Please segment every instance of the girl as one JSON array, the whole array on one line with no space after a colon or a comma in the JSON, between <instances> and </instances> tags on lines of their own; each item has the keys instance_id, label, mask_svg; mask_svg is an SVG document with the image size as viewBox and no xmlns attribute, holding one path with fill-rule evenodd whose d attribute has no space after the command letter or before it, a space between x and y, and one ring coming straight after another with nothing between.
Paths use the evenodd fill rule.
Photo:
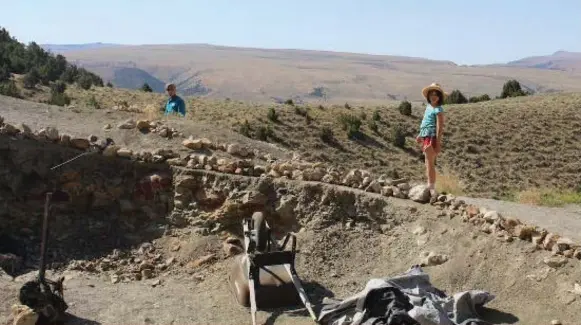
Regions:
<instances>
[{"instance_id":1,"label":"girl","mask_svg":"<svg viewBox=\"0 0 581 325\"><path fill-rule=\"evenodd\" d=\"M429 86L424 88L421 92L428 103L420 127L420 131L416 141L422 144L422 150L425 156L426 171L429 190L435 196L435 183L436 179L435 166L435 161L437 156L441 150L441 141L443 136L444 116L442 106L446 94L438 83L433 83Z\"/></svg>"}]
</instances>

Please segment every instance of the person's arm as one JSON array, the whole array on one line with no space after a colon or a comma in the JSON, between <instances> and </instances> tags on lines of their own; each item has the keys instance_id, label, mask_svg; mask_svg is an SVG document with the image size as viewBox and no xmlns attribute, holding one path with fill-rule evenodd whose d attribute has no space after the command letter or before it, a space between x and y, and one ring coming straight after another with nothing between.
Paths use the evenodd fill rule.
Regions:
<instances>
[{"instance_id":1,"label":"person's arm","mask_svg":"<svg viewBox=\"0 0 581 325\"><path fill-rule=\"evenodd\" d=\"M179 113L183 116L185 116L186 112L185 107L185 102L182 98L182 100L180 100L180 107L178 109Z\"/></svg>"},{"instance_id":2,"label":"person's arm","mask_svg":"<svg viewBox=\"0 0 581 325\"><path fill-rule=\"evenodd\" d=\"M436 124L437 144L438 152L441 148L441 144L443 136L444 124L445 117L443 112L439 112L436 116L437 121Z\"/></svg>"}]
</instances>

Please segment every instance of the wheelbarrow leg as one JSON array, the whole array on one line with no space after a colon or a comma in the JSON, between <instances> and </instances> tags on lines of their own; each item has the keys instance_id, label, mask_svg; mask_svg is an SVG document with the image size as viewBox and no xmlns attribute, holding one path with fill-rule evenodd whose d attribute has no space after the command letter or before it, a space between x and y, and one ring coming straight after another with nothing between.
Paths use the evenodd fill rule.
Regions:
<instances>
[{"instance_id":1,"label":"wheelbarrow leg","mask_svg":"<svg viewBox=\"0 0 581 325\"><path fill-rule=\"evenodd\" d=\"M317 318L315 314L311 304L305 291L301 284L300 279L297 274L293 266L289 265L290 264L285 264L285 267L290 276L291 276L292 282L296 289L298 293L300 298L307 309L311 317L315 322L316 323L318 323Z\"/></svg>"},{"instance_id":2,"label":"wheelbarrow leg","mask_svg":"<svg viewBox=\"0 0 581 325\"><path fill-rule=\"evenodd\" d=\"M256 318L257 308L256 301L255 280L255 275L259 272L254 272L254 268L250 266L251 262L249 259L248 264L249 284L250 308L252 320L252 324L255 325L257 324Z\"/></svg>"}]
</instances>

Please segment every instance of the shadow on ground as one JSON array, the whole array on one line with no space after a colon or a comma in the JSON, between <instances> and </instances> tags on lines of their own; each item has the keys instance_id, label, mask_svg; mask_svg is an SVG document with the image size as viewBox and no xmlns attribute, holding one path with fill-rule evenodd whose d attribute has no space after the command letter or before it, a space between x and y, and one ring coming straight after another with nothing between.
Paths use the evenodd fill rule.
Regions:
<instances>
[{"instance_id":1,"label":"shadow on ground","mask_svg":"<svg viewBox=\"0 0 581 325\"><path fill-rule=\"evenodd\" d=\"M313 308L316 315L318 315L320 311L322 302L324 298L330 298L334 297L334 293L319 283L315 281L311 282L302 282L302 284L309 297L309 299L314 308ZM270 316L266 320L264 324L267 325L273 325L278 317L284 314L293 317L311 317L307 310L304 306L294 306L287 308L280 308L265 310L271 312Z\"/></svg>"},{"instance_id":2,"label":"shadow on ground","mask_svg":"<svg viewBox=\"0 0 581 325\"><path fill-rule=\"evenodd\" d=\"M483 307L477 311L484 320L489 322L493 324L514 324L518 322L519 318L512 314L497 310Z\"/></svg>"},{"instance_id":3,"label":"shadow on ground","mask_svg":"<svg viewBox=\"0 0 581 325\"><path fill-rule=\"evenodd\" d=\"M101 325L101 323L96 321L83 318L74 315L69 313L66 313L66 318L63 325Z\"/></svg>"}]
</instances>

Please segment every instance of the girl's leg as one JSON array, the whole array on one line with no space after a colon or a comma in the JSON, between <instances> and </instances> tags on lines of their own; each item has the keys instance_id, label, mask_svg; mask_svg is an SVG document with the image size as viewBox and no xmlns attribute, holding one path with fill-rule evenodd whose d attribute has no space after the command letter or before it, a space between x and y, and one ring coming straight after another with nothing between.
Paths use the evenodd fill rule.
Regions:
<instances>
[{"instance_id":1,"label":"girl's leg","mask_svg":"<svg viewBox=\"0 0 581 325\"><path fill-rule=\"evenodd\" d=\"M428 187L429 185L430 189L434 189L435 187L436 176L435 169L435 164L436 154L432 146L427 146L429 147L426 147L424 152L425 156L426 172L428 183Z\"/></svg>"}]
</instances>

